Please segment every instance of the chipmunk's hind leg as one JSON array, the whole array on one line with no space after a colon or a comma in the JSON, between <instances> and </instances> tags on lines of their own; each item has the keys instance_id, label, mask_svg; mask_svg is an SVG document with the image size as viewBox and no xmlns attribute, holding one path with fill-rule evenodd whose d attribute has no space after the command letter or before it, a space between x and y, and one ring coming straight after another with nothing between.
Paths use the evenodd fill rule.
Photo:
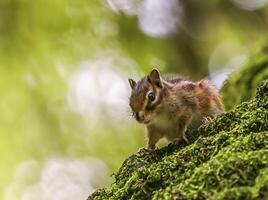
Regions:
<instances>
[{"instance_id":1,"label":"chipmunk's hind leg","mask_svg":"<svg viewBox=\"0 0 268 200\"><path fill-rule=\"evenodd\" d=\"M186 135L186 131L185 131L182 136L183 140L188 144L189 144L189 140L188 140Z\"/></svg>"},{"instance_id":2,"label":"chipmunk's hind leg","mask_svg":"<svg viewBox=\"0 0 268 200\"><path fill-rule=\"evenodd\" d=\"M188 145L189 141L189 139L188 141L186 134L186 130L183 134L182 132L182 136L180 137L175 138L172 142L172 144L179 144L179 142L183 139Z\"/></svg>"},{"instance_id":3,"label":"chipmunk's hind leg","mask_svg":"<svg viewBox=\"0 0 268 200\"><path fill-rule=\"evenodd\" d=\"M213 116L205 116L207 117L203 117L202 120L202 124L206 124L210 122L213 118Z\"/></svg>"}]
</instances>

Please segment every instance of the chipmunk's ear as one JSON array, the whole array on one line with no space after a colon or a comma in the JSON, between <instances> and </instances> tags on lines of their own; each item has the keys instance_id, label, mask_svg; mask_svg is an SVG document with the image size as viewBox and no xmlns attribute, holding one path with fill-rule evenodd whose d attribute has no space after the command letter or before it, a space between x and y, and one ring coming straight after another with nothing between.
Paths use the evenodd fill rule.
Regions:
<instances>
[{"instance_id":1,"label":"chipmunk's ear","mask_svg":"<svg viewBox=\"0 0 268 200\"><path fill-rule=\"evenodd\" d=\"M135 88L136 84L136 82L132 79L129 78L128 80L131 88L133 90Z\"/></svg>"},{"instance_id":2,"label":"chipmunk's ear","mask_svg":"<svg viewBox=\"0 0 268 200\"><path fill-rule=\"evenodd\" d=\"M162 88L163 86L161 80L159 71L155 68L154 67L148 76L148 80L150 83Z\"/></svg>"}]
</instances>

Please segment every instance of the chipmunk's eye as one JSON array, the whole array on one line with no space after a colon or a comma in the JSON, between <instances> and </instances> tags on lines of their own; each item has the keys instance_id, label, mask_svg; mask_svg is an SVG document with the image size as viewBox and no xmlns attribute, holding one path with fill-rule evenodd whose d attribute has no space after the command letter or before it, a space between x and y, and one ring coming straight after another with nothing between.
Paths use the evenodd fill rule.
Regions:
<instances>
[{"instance_id":1,"label":"chipmunk's eye","mask_svg":"<svg viewBox=\"0 0 268 200\"><path fill-rule=\"evenodd\" d=\"M155 100L155 94L152 92L151 91L148 95L149 102L150 100L151 102Z\"/></svg>"}]
</instances>

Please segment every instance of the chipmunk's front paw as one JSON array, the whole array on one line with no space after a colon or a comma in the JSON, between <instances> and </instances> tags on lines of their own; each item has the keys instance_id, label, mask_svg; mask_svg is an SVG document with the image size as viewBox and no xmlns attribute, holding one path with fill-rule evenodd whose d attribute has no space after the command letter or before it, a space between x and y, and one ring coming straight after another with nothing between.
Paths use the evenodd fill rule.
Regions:
<instances>
[{"instance_id":1,"label":"chipmunk's front paw","mask_svg":"<svg viewBox=\"0 0 268 200\"><path fill-rule=\"evenodd\" d=\"M137 153L139 156L145 155L153 151L153 149L141 148L140 148Z\"/></svg>"}]
</instances>

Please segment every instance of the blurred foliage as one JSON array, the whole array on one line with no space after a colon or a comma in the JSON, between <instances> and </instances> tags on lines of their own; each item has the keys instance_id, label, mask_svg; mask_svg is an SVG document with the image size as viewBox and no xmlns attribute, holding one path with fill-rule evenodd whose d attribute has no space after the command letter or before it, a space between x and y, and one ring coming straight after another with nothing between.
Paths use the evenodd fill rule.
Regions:
<instances>
[{"instance_id":1,"label":"blurred foliage","mask_svg":"<svg viewBox=\"0 0 268 200\"><path fill-rule=\"evenodd\" d=\"M257 86L259 82L263 80L268 79L268 45L262 45L257 51L254 55L250 56L249 61L245 64L236 72L230 75L230 76L222 88L221 93L224 103L226 110L230 110L237 105L245 101L247 101L253 98L256 92Z\"/></svg>"},{"instance_id":2,"label":"blurred foliage","mask_svg":"<svg viewBox=\"0 0 268 200\"><path fill-rule=\"evenodd\" d=\"M267 35L268 21L268 7L253 11L242 10L229 1L199 1L195 0L181 1L184 11L183 23L176 32L168 37L160 38L149 37L139 29L137 17L128 15L123 12L114 13L105 1L93 0L78 0L74 1L66 0L38 0L34 1L20 0L0 0L0 108L1 112L0 117L0 194L10 181L15 168L22 160L35 159L41 162L54 155L79 156L96 156L104 160L109 166L113 172L126 156L134 152L145 143L142 128L120 124L120 128L108 119L104 119L103 123L93 130L89 130L85 119L73 113L67 105L68 81L73 72L81 61L93 59L102 51L111 50L122 52L137 64L137 71L147 72L152 66L156 66L166 72L179 72L196 79L208 75L207 63L211 54L218 44L223 42L227 39L236 45L239 53L243 53L255 47L252 40L259 40ZM125 68L121 71L129 71Z\"/></svg>"}]
</instances>

